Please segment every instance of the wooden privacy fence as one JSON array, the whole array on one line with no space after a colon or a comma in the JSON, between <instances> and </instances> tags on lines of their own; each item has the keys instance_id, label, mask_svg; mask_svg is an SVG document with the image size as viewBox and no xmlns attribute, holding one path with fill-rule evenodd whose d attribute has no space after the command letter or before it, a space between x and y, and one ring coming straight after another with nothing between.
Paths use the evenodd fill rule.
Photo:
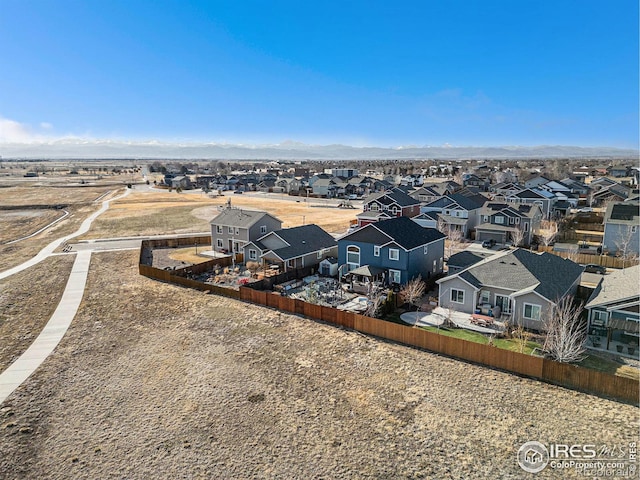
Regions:
<instances>
[{"instance_id":1,"label":"wooden privacy fence","mask_svg":"<svg viewBox=\"0 0 640 480\"><path fill-rule=\"evenodd\" d=\"M538 251L545 252L564 258L569 258L576 263L583 264L595 264L610 268L620 269L639 264L637 260L630 260L628 259L624 262L622 258L605 255L597 255L581 253L553 251L553 247L546 247L542 245L538 247Z\"/></svg>"},{"instance_id":2,"label":"wooden privacy fence","mask_svg":"<svg viewBox=\"0 0 640 480\"><path fill-rule=\"evenodd\" d=\"M171 271L160 269L146 265L140 264L139 267L139 273L144 276L154 279L202 291L208 291L215 294L227 297L239 299L241 293L237 290L217 286L194 280L181 276L176 275Z\"/></svg>"},{"instance_id":3,"label":"wooden privacy fence","mask_svg":"<svg viewBox=\"0 0 640 480\"><path fill-rule=\"evenodd\" d=\"M422 329L389 322L329 307L309 303L267 291L263 291L243 286L236 290L204 283L177 275L173 272L156 268L139 263L139 273L150 278L227 297L234 298L286 312L297 314L370 335L513 373L533 378L572 389L605 396L637 405L640 397L640 383L634 379L618 376L573 365L560 363L547 359L498 348L493 346L442 335Z\"/></svg>"},{"instance_id":4,"label":"wooden privacy fence","mask_svg":"<svg viewBox=\"0 0 640 480\"><path fill-rule=\"evenodd\" d=\"M308 303L301 300L288 298L269 292L256 290L246 287L240 287L240 299L284 311L305 316L381 338L439 353L452 357L533 378L572 389L606 396L637 405L640 395L639 382L630 378L618 376L573 365L559 363L551 360L439 334L422 329L398 324L332 308Z\"/></svg>"}]
</instances>

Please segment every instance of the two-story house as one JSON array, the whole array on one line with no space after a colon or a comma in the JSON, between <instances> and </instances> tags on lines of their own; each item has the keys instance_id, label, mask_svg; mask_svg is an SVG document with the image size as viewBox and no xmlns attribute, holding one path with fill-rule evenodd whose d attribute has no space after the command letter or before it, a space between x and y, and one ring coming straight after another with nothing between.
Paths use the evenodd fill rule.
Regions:
<instances>
[{"instance_id":1,"label":"two-story house","mask_svg":"<svg viewBox=\"0 0 640 480\"><path fill-rule=\"evenodd\" d=\"M358 225L360 227L382 220L397 217L412 217L417 216L420 212L420 202L405 193L399 189L395 188L391 190L372 194L365 198L363 205L363 212L357 215Z\"/></svg>"},{"instance_id":2,"label":"two-story house","mask_svg":"<svg viewBox=\"0 0 640 480\"><path fill-rule=\"evenodd\" d=\"M437 212L438 216L445 225L448 230L460 230L464 238L469 237L472 230L474 230L478 222L478 213L486 201L485 197L481 195L464 195L460 193L448 194L428 204L421 206L421 213L426 214L432 212Z\"/></svg>"},{"instance_id":3,"label":"two-story house","mask_svg":"<svg viewBox=\"0 0 640 480\"><path fill-rule=\"evenodd\" d=\"M512 204L538 205L539 206L544 218L550 218L554 204L557 200L556 196L552 193L544 190L533 188L526 188L518 192L511 194L506 197L506 202Z\"/></svg>"},{"instance_id":4,"label":"two-story house","mask_svg":"<svg viewBox=\"0 0 640 480\"><path fill-rule=\"evenodd\" d=\"M282 221L268 213L263 211L256 211L234 208L229 206L223 210L210 222L211 228L211 233L212 249L217 252L228 253L232 252L237 253L241 252L242 248L246 243L259 238L272 231L281 229Z\"/></svg>"},{"instance_id":5,"label":"two-story house","mask_svg":"<svg viewBox=\"0 0 640 480\"><path fill-rule=\"evenodd\" d=\"M426 279L442 273L443 267L445 236L436 229L424 228L413 222L410 218L401 216L392 219L371 223L338 239L338 259L342 275L361 267L368 266L384 272L386 284L404 284L419 276Z\"/></svg>"},{"instance_id":6,"label":"two-story house","mask_svg":"<svg viewBox=\"0 0 640 480\"><path fill-rule=\"evenodd\" d=\"M263 264L278 265L284 271L317 265L327 257L337 257L338 251L336 240L332 236L317 225L310 224L291 228L276 230L268 233L255 240L249 242L243 246L244 257L246 261L255 261Z\"/></svg>"},{"instance_id":7,"label":"two-story house","mask_svg":"<svg viewBox=\"0 0 640 480\"><path fill-rule=\"evenodd\" d=\"M539 229L542 218L542 213L537 205L510 205L502 203L487 202L479 212L480 224L476 226L476 241L492 240L499 244L503 244L513 240L514 233L519 228L523 233L523 244L528 245L530 244L535 234Z\"/></svg>"}]
</instances>

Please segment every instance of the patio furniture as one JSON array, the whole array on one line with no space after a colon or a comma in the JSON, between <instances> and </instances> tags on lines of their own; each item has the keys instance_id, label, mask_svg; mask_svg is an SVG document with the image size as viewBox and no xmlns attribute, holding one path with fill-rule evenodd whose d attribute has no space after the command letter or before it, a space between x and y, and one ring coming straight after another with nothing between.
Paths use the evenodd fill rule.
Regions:
<instances>
[{"instance_id":1,"label":"patio furniture","mask_svg":"<svg viewBox=\"0 0 640 480\"><path fill-rule=\"evenodd\" d=\"M494 319L491 317L486 315L476 314L475 313L471 315L471 323L481 326L486 326L493 325Z\"/></svg>"}]
</instances>

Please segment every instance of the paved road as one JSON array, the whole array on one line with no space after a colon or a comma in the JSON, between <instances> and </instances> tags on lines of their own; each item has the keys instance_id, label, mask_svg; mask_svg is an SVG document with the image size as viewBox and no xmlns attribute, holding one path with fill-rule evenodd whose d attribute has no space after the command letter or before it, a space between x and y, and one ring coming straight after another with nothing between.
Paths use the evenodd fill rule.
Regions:
<instances>
[{"instance_id":1,"label":"paved road","mask_svg":"<svg viewBox=\"0 0 640 480\"><path fill-rule=\"evenodd\" d=\"M54 252L59 246L71 239L88 232L93 221L101 214L108 210L111 201L126 197L132 191L128 189L121 195L102 202L102 207L97 211L92 214L86 219L82 223L77 231L69 235L57 239L46 246L35 256L29 260L13 268L0 272L0 280L26 269L41 262Z\"/></svg>"}]
</instances>

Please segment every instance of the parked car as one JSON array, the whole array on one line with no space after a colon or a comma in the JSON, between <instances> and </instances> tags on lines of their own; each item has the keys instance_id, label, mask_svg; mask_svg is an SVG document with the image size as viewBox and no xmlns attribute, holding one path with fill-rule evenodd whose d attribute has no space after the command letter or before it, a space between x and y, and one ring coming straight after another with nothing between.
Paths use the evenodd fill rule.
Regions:
<instances>
[{"instance_id":1,"label":"parked car","mask_svg":"<svg viewBox=\"0 0 640 480\"><path fill-rule=\"evenodd\" d=\"M243 191L241 190L236 190L235 189L234 194L243 194Z\"/></svg>"},{"instance_id":2,"label":"parked car","mask_svg":"<svg viewBox=\"0 0 640 480\"><path fill-rule=\"evenodd\" d=\"M602 275L606 274L606 267L596 264L589 264L585 266L585 272L589 273L602 274Z\"/></svg>"},{"instance_id":3,"label":"parked car","mask_svg":"<svg viewBox=\"0 0 640 480\"><path fill-rule=\"evenodd\" d=\"M491 248L496 244L495 240L491 239L490 239L482 242L482 247L485 248Z\"/></svg>"}]
</instances>

